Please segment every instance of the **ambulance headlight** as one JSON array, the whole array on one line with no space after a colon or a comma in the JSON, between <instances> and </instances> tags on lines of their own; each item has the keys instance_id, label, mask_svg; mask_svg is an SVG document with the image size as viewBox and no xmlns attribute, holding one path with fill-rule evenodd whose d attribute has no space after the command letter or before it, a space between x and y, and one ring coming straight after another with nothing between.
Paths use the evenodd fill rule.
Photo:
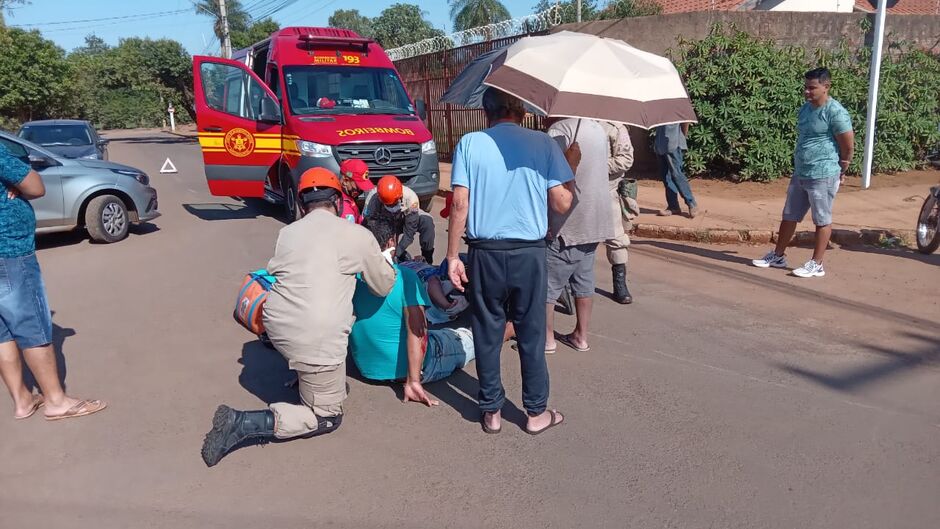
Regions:
<instances>
[{"instance_id":1,"label":"ambulance headlight","mask_svg":"<svg viewBox=\"0 0 940 529\"><path fill-rule=\"evenodd\" d=\"M436 154L436 145L433 139L428 141L421 144L421 149L422 153L427 155L432 154Z\"/></svg>"},{"instance_id":2,"label":"ambulance headlight","mask_svg":"<svg viewBox=\"0 0 940 529\"><path fill-rule=\"evenodd\" d=\"M308 141L302 140L297 140L296 144L299 151L305 156L318 158L331 157L333 156L331 146Z\"/></svg>"}]
</instances>

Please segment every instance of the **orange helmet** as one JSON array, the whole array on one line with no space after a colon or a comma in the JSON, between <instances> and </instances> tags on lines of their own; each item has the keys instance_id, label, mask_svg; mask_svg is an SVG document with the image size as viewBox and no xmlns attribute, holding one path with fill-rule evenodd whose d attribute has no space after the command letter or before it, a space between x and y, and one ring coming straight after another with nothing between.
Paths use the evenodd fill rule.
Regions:
<instances>
[{"instance_id":1,"label":"orange helmet","mask_svg":"<svg viewBox=\"0 0 940 529\"><path fill-rule=\"evenodd\" d=\"M387 206L393 206L403 198L403 188L401 182L395 176L387 175L379 179L377 186L377 191L380 201Z\"/></svg>"},{"instance_id":2,"label":"orange helmet","mask_svg":"<svg viewBox=\"0 0 940 529\"><path fill-rule=\"evenodd\" d=\"M342 189L337 176L329 170L321 167L315 167L305 171L301 176L298 187L298 194L303 202L308 202L312 200L305 200L305 194L307 199L317 200L321 200L327 197L333 193L322 193L322 191L333 190L338 194L342 194Z\"/></svg>"}]
</instances>

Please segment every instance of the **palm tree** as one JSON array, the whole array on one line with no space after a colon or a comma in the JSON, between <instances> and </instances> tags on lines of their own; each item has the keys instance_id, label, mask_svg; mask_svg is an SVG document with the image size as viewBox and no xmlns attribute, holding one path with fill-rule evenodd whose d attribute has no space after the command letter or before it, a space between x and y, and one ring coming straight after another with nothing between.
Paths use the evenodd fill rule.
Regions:
<instances>
[{"instance_id":1,"label":"palm tree","mask_svg":"<svg viewBox=\"0 0 940 529\"><path fill-rule=\"evenodd\" d=\"M450 14L456 31L461 31L491 24L511 19L509 11L499 0L450 0Z\"/></svg>"},{"instance_id":2,"label":"palm tree","mask_svg":"<svg viewBox=\"0 0 940 529\"><path fill-rule=\"evenodd\" d=\"M226 0L226 15L229 23L230 33L247 30L251 21L251 17L244 8L240 0ZM221 43L223 36L222 23L218 0L200 0L195 2L195 12L201 15L214 17L214 32Z\"/></svg>"}]
</instances>

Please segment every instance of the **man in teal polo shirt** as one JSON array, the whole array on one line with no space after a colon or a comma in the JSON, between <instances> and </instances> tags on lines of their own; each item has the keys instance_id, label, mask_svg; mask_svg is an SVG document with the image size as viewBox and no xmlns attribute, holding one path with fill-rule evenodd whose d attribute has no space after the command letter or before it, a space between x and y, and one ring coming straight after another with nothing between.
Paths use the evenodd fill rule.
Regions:
<instances>
[{"instance_id":1,"label":"man in teal polo shirt","mask_svg":"<svg viewBox=\"0 0 940 529\"><path fill-rule=\"evenodd\" d=\"M853 157L854 147L854 135L850 116L844 107L828 94L832 84L830 72L824 68L818 68L805 73L804 95L806 102L800 109L798 117L798 138L794 156L794 171L788 190L775 250L752 262L755 266L763 268L787 268L784 253L794 234L798 224L810 210L816 229L815 247L812 259L792 272L796 277L824 277L823 258L831 236L832 208L835 196Z\"/></svg>"}]
</instances>

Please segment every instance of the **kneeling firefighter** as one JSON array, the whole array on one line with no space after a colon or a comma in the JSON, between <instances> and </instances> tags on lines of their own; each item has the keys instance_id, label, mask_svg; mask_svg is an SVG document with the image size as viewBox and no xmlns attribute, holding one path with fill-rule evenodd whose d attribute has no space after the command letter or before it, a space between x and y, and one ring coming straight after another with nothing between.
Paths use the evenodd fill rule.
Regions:
<instances>
[{"instance_id":1,"label":"kneeling firefighter","mask_svg":"<svg viewBox=\"0 0 940 529\"><path fill-rule=\"evenodd\" d=\"M266 410L238 411L221 404L215 412L212 428L205 438L201 454L207 466L214 466L228 452L249 438L281 440L319 435L335 430L341 424L346 393L346 372L347 338L354 320L352 302L358 273L375 295L386 296L395 284L396 274L390 253L383 254L371 233L363 227L345 220L339 216L342 209L342 187L336 175L324 168L311 168L301 175L298 196L304 212L303 218L280 229L274 255L266 269L277 279L263 307L263 323L271 343L297 373L302 404L274 403Z\"/></svg>"}]
</instances>

